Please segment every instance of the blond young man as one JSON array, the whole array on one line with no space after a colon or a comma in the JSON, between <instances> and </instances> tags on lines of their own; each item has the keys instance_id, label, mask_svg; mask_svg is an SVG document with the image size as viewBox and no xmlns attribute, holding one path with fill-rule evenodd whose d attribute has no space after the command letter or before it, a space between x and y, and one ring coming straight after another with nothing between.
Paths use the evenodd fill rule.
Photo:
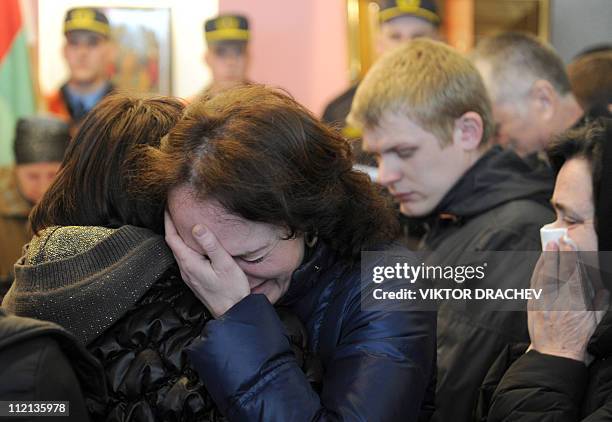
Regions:
<instances>
[{"instance_id":1,"label":"blond young man","mask_svg":"<svg viewBox=\"0 0 612 422\"><path fill-rule=\"evenodd\" d=\"M532 36L527 34L509 32L486 38L479 43L473 53L473 59L482 76L493 103L493 114L497 127L494 141L504 147L509 147L522 157L528 157L544 150L552 139L578 122L584 113L573 95L563 62L552 47Z\"/></svg>"},{"instance_id":2,"label":"blond young man","mask_svg":"<svg viewBox=\"0 0 612 422\"><path fill-rule=\"evenodd\" d=\"M440 28L441 19L435 1L431 0L378 0L379 10L379 30L377 34L375 46L377 57L405 43L417 38L441 39ZM346 119L350 111L351 106L358 84L358 82L330 101L323 112L322 120L327 123L341 126L343 135L350 139L357 139L361 137L361 131L357 128L347 124ZM370 166L374 164L373 158L368 154L363 153L360 141L356 141L354 145L356 154L356 161L361 164Z\"/></svg>"},{"instance_id":3,"label":"blond young man","mask_svg":"<svg viewBox=\"0 0 612 422\"><path fill-rule=\"evenodd\" d=\"M492 146L489 140L494 130L490 101L478 71L466 58L442 43L423 39L413 41L381 58L364 79L357 91L348 120L363 129L364 148L378 156L378 182L385 186L400 204L402 215L426 219L429 229L420 248L436 252L429 264L448 265L464 265L477 251L485 262L489 251L526 251L539 249L538 228L555 219L548 205L552 183L538 174L513 152ZM515 312L483 312L469 307L461 310L442 304L438 316L438 380L434 421L470 421L480 385L489 367L504 347L511 343L528 339L525 313ZM534 262L524 262L513 254L507 254L502 264L487 270L487 279L508 287L527 287Z\"/></svg>"}]
</instances>

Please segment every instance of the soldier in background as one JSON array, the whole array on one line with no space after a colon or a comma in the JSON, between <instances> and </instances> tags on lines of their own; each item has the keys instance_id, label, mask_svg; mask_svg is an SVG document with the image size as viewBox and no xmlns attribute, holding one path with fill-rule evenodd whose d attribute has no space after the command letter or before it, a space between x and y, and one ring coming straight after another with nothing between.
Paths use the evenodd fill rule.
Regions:
<instances>
[{"instance_id":1,"label":"soldier in background","mask_svg":"<svg viewBox=\"0 0 612 422\"><path fill-rule=\"evenodd\" d=\"M21 118L17 123L14 143L15 165L8 167L0 167L0 301L10 286L13 278L13 265L21 255L23 246L30 241L32 235L28 226L28 216L33 206L40 200L58 172L66 148L69 141L69 129L67 124L55 118L41 117Z\"/></svg>"},{"instance_id":2,"label":"soldier in background","mask_svg":"<svg viewBox=\"0 0 612 422\"><path fill-rule=\"evenodd\" d=\"M69 79L60 88L45 99L47 110L51 113L66 121L70 126L73 135L80 122L89 111L105 96L111 92L114 88L110 81L109 74L109 67L111 62L110 27L108 19L100 10L92 8L73 8L66 13L64 24L64 32L66 40L63 51L69 70Z\"/></svg>"},{"instance_id":3,"label":"soldier in background","mask_svg":"<svg viewBox=\"0 0 612 422\"><path fill-rule=\"evenodd\" d=\"M205 39L208 47L204 57L204 61L210 69L212 74L212 82L201 92L200 96L213 96L226 89L237 85L249 82L247 75L249 63L249 41L250 35L248 19L242 15L232 14L223 14L206 21L204 27Z\"/></svg>"}]
</instances>

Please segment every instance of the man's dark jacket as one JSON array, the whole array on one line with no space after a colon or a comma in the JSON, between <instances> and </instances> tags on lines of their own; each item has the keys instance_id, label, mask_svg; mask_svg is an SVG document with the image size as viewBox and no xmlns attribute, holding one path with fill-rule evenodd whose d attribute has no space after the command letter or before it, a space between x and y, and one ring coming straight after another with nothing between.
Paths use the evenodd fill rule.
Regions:
<instances>
[{"instance_id":1,"label":"man's dark jacket","mask_svg":"<svg viewBox=\"0 0 612 422\"><path fill-rule=\"evenodd\" d=\"M332 124L336 124L342 126L346 125L346 118L350 112L354 96L358 87L358 84L354 84L329 103L323 112L322 119L325 123Z\"/></svg>"},{"instance_id":2,"label":"man's dark jacket","mask_svg":"<svg viewBox=\"0 0 612 422\"><path fill-rule=\"evenodd\" d=\"M69 333L55 323L8 315L0 308L0 401L69 401L69 417L44 417L43 420L59 420L85 422L90 420L85 401L85 396L96 401L104 400L105 394L104 374L101 365ZM21 421L39 420L40 417L25 415L14 419Z\"/></svg>"},{"instance_id":3,"label":"man's dark jacket","mask_svg":"<svg viewBox=\"0 0 612 422\"><path fill-rule=\"evenodd\" d=\"M571 359L542 354L532 350L524 354L528 344L514 346L504 351L491 368L481 389L477 417L477 421L500 422L518 421L533 422L582 422L608 421L612 420L612 313L609 312L599 324L588 345L588 350L595 360L587 367L584 363Z\"/></svg>"},{"instance_id":4,"label":"man's dark jacket","mask_svg":"<svg viewBox=\"0 0 612 422\"><path fill-rule=\"evenodd\" d=\"M353 100L358 86L357 82L330 102L326 107L322 116L322 121L338 129L344 137L351 140L355 162L362 165L376 167L376 160L373 154L364 151L361 136L361 130L347 124L346 118L350 112Z\"/></svg>"},{"instance_id":5,"label":"man's dark jacket","mask_svg":"<svg viewBox=\"0 0 612 422\"><path fill-rule=\"evenodd\" d=\"M435 251L428 263L432 265L459 265L474 264L470 261L478 253L479 264L486 263L492 251L540 251L539 228L555 219L549 205L554 181L552 171L532 168L511 151L504 151L494 146L476 162L446 195L428 221L429 229L421 246L422 250ZM526 314L521 312L484 312L479 308L469 306L460 310L443 302L438 311L438 375L435 412L432 420L443 422L452 421L467 421L471 419L480 386L490 366L507 344L528 340ZM500 264L487 268L487 280L496 284L486 287L527 288L538 255L534 253L532 261L525 261L525 254L507 253ZM499 258L490 260L497 262Z\"/></svg>"}]
</instances>

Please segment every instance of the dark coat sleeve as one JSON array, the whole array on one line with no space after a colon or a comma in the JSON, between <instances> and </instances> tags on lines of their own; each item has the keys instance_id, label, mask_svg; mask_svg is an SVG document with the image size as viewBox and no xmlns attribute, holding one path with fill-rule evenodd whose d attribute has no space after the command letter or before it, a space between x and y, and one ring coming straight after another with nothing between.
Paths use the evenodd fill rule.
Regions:
<instances>
[{"instance_id":1,"label":"dark coat sleeve","mask_svg":"<svg viewBox=\"0 0 612 422\"><path fill-rule=\"evenodd\" d=\"M0 365L0 379L3 380L0 387L0 399L14 401L68 401L70 417L45 417L41 420L56 420L85 422L90 420L83 396L80 383L69 361L56 341L50 337L41 336L20 343L0 353L1 364ZM15 419L22 421L30 420L37 421L42 418L34 416L26 416Z\"/></svg>"},{"instance_id":2,"label":"dark coat sleeve","mask_svg":"<svg viewBox=\"0 0 612 422\"><path fill-rule=\"evenodd\" d=\"M344 324L337 346L330 356L323 360L324 372L321 394L314 391L293 356L281 323L273 307L263 295L250 295L229 310L222 318L210 322L205 326L201 340L190 346L189 355L210 393L223 412L230 420L251 421L416 421L435 363L435 316L429 312L368 312L361 310L358 297L346 304L345 313L335 322Z\"/></svg>"},{"instance_id":3,"label":"dark coat sleeve","mask_svg":"<svg viewBox=\"0 0 612 422\"><path fill-rule=\"evenodd\" d=\"M519 306L513 301L474 301L464 309L456 308L442 303L438 315L438 379L434 420L443 422L450 421L466 421L472 418L477 404L479 390L490 368L507 345L516 343L529 341L526 312L514 311ZM477 253L467 252L464 259L452 263L465 265L470 256L478 257L478 266L483 262L488 263L485 279L481 281L475 280L470 281L469 288L522 289L529 287L529 281L539 253L523 252L535 250L538 246L537 241L512 229L500 228L482 233L475 243ZM453 288L457 287L453 280L449 287ZM497 252L505 250L516 251L511 253ZM441 265L448 265L442 257Z\"/></svg>"},{"instance_id":4,"label":"dark coat sleeve","mask_svg":"<svg viewBox=\"0 0 612 422\"><path fill-rule=\"evenodd\" d=\"M532 350L518 359L504 375L493 396L487 420L491 422L505 421L574 422L580 420L580 411L583 395L587 387L588 373L586 366L581 362L575 360L542 354Z\"/></svg>"}]
</instances>

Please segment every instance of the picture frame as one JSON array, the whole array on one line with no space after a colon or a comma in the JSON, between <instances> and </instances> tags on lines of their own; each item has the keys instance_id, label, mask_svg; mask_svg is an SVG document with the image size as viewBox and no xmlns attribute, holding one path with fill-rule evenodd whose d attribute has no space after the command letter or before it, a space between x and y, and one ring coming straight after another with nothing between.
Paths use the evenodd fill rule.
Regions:
<instances>
[{"instance_id":1,"label":"picture frame","mask_svg":"<svg viewBox=\"0 0 612 422\"><path fill-rule=\"evenodd\" d=\"M501 32L509 31L530 33L537 36L544 41L549 41L550 37L550 0L474 0L474 40L476 44L481 38Z\"/></svg>"},{"instance_id":2,"label":"picture frame","mask_svg":"<svg viewBox=\"0 0 612 422\"><path fill-rule=\"evenodd\" d=\"M109 72L113 83L118 90L132 91L165 95L172 95L172 80L171 55L172 51L171 26L171 8L135 7L103 7L102 9L108 18L111 25L111 35L114 57Z\"/></svg>"},{"instance_id":3,"label":"picture frame","mask_svg":"<svg viewBox=\"0 0 612 422\"><path fill-rule=\"evenodd\" d=\"M531 33L546 41L550 40L550 8L551 0L435 0L442 20L440 31L444 40L462 53L468 53L481 38L503 31L517 31ZM351 82L354 83L363 77L376 59L375 42L378 30L378 14L379 6L375 0L346 0L348 48L349 52L349 74Z\"/></svg>"}]
</instances>

